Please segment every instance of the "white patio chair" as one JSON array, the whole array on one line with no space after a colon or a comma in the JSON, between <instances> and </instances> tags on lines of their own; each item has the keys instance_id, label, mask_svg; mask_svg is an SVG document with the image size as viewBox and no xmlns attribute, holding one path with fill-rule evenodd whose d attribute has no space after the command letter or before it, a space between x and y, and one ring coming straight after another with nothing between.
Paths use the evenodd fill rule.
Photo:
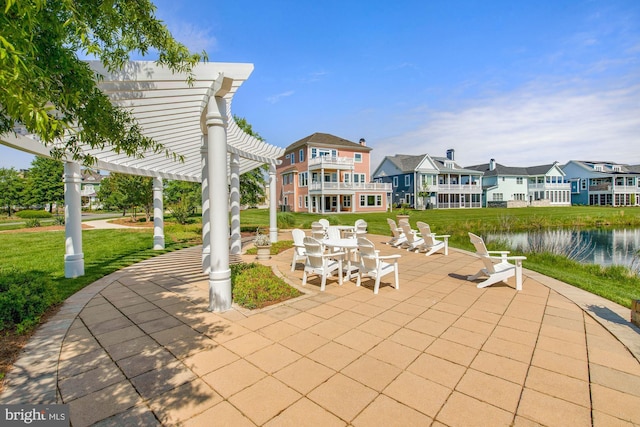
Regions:
<instances>
[{"instance_id":1,"label":"white patio chair","mask_svg":"<svg viewBox=\"0 0 640 427\"><path fill-rule=\"evenodd\" d=\"M317 221L323 226L325 230L330 226L330 224L328 220L324 218L322 218Z\"/></svg>"},{"instance_id":2,"label":"white patio chair","mask_svg":"<svg viewBox=\"0 0 640 427\"><path fill-rule=\"evenodd\" d=\"M515 276L516 280L516 288L518 291L522 290L522 261L527 258L524 256L506 256L510 251L488 251L482 238L472 233L469 233L470 240L476 249L476 253L482 260L484 264L484 268L480 269L475 275L468 276L466 280L473 281L483 277L487 277L485 280L477 284L477 288L483 288L494 284L501 281L505 281L509 278ZM490 254L500 254L500 256L493 256ZM508 262L514 260L515 264Z\"/></svg>"},{"instance_id":3,"label":"white patio chair","mask_svg":"<svg viewBox=\"0 0 640 427\"><path fill-rule=\"evenodd\" d=\"M400 226L406 238L406 242L401 246L409 251L418 251L419 247L424 244L424 239L418 236L418 232L411 229L408 223L402 222Z\"/></svg>"},{"instance_id":4,"label":"white patio chair","mask_svg":"<svg viewBox=\"0 0 640 427\"><path fill-rule=\"evenodd\" d=\"M294 229L290 232L292 233L293 245L294 249L293 254L293 258L292 262L291 271L295 271L297 260L302 260L306 258L306 253L304 243L305 232L300 229Z\"/></svg>"},{"instance_id":5,"label":"white patio chair","mask_svg":"<svg viewBox=\"0 0 640 427\"><path fill-rule=\"evenodd\" d=\"M311 237L320 240L324 239L326 236L326 230L324 226L319 222L318 221L314 221L311 225Z\"/></svg>"},{"instance_id":6,"label":"white patio chair","mask_svg":"<svg viewBox=\"0 0 640 427\"><path fill-rule=\"evenodd\" d=\"M324 253L324 248L321 242L311 237L304 237L304 243L307 256L304 269L302 285L306 285L308 276L313 274L321 276L321 291L325 291L326 281L327 277L338 269L338 280L340 285L342 285L342 263L341 256L345 254L343 252L333 253ZM338 259L334 259L337 255Z\"/></svg>"},{"instance_id":7,"label":"white patio chair","mask_svg":"<svg viewBox=\"0 0 640 427\"><path fill-rule=\"evenodd\" d=\"M386 218L388 223L392 234L392 239L386 242L386 244L396 247L400 246L406 242L406 238L402 230L398 226L394 220L390 218Z\"/></svg>"},{"instance_id":8,"label":"white patio chair","mask_svg":"<svg viewBox=\"0 0 640 427\"><path fill-rule=\"evenodd\" d=\"M432 233L429 225L423 222L419 221L416 224L419 230L420 234L424 241L424 244L419 247L419 251L426 250L426 256L429 256L434 253L440 250L443 250L445 256L448 255L448 239L451 235L436 235ZM441 238L444 240L437 240L437 238Z\"/></svg>"},{"instance_id":9,"label":"white patio chair","mask_svg":"<svg viewBox=\"0 0 640 427\"><path fill-rule=\"evenodd\" d=\"M356 286L361 286L362 277L366 276L375 279L374 294L378 294L380 283L380 279L387 274L393 272L395 277L395 289L399 289L399 277L398 260L401 256L398 254L384 256L380 256L373 243L369 240L365 238L358 238L359 262L359 271ZM393 260L391 263L385 260Z\"/></svg>"},{"instance_id":10,"label":"white patio chair","mask_svg":"<svg viewBox=\"0 0 640 427\"><path fill-rule=\"evenodd\" d=\"M356 238L365 237L367 233L367 222L363 219L357 219L355 223L355 236Z\"/></svg>"}]
</instances>

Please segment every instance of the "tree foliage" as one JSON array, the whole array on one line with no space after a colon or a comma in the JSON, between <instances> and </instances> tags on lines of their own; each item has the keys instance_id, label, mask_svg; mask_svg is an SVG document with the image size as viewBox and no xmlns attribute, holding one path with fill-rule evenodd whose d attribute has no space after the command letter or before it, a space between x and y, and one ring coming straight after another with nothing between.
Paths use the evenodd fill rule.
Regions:
<instances>
[{"instance_id":1,"label":"tree foliage","mask_svg":"<svg viewBox=\"0 0 640 427\"><path fill-rule=\"evenodd\" d=\"M27 174L26 187L24 191L26 203L32 205L49 205L49 210L51 213L53 204L60 206L64 203L64 184L63 180L64 166L62 162L56 159L41 157L35 157Z\"/></svg>"},{"instance_id":2,"label":"tree foliage","mask_svg":"<svg viewBox=\"0 0 640 427\"><path fill-rule=\"evenodd\" d=\"M110 208L117 208L123 210L123 216L128 208L131 213L132 217L135 221L135 213L138 208L144 210L147 222L150 221L151 214L153 207L153 178L140 176L117 173L112 173L107 177L103 178L97 195L105 207Z\"/></svg>"},{"instance_id":3,"label":"tree foliage","mask_svg":"<svg viewBox=\"0 0 640 427\"><path fill-rule=\"evenodd\" d=\"M22 193L24 188L24 180L14 168L0 168L0 206L6 208L8 216L11 216L13 208L22 204L23 197Z\"/></svg>"},{"instance_id":4,"label":"tree foliage","mask_svg":"<svg viewBox=\"0 0 640 427\"><path fill-rule=\"evenodd\" d=\"M242 205L255 206L262 202L265 197L265 175L268 171L268 165L264 165L245 173L241 174L240 179L240 202ZM257 132L253 131L251 124L248 123L245 118L234 116L234 120L241 129L248 134L262 141L264 140Z\"/></svg>"},{"instance_id":5,"label":"tree foliage","mask_svg":"<svg viewBox=\"0 0 640 427\"><path fill-rule=\"evenodd\" d=\"M94 0L0 0L2 11L0 21L0 133L12 131L15 125L22 123L30 133L38 135L48 145L66 135L65 142L54 147L54 154L60 156L65 152L73 154L73 158L89 163L94 159L78 150L81 143L101 149L109 145L114 151L132 156L140 156L145 150L166 151L163 146L146 137L130 113L112 105L108 97L98 89L98 78L86 63L78 58L78 53L99 58L110 72L121 69L133 52L144 55L152 50L157 51L157 63L177 72L186 72L190 77L193 66L206 57L206 53L194 54L173 38L164 24L155 17L155 6L148 0L106 0L98 2Z\"/></svg>"}]
</instances>

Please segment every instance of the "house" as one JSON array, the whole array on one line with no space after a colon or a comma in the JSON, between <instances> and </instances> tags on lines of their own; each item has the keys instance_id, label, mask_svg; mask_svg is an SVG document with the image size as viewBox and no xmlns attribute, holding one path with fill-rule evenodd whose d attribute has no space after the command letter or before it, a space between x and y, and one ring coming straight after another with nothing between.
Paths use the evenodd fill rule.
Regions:
<instances>
[{"instance_id":1,"label":"house","mask_svg":"<svg viewBox=\"0 0 640 427\"><path fill-rule=\"evenodd\" d=\"M427 154L415 155L402 155L386 156L374 172L373 177L376 182L392 184L392 201L394 205L407 204L417 209L440 208L462 208L481 207L482 185L482 172L470 169L463 168L455 162L453 149L449 149L445 157L433 157Z\"/></svg>"},{"instance_id":2,"label":"house","mask_svg":"<svg viewBox=\"0 0 640 427\"><path fill-rule=\"evenodd\" d=\"M562 167L571 185L571 196L572 204L585 205L622 206L638 206L640 202L640 166L633 166L605 161L585 161L571 160Z\"/></svg>"},{"instance_id":3,"label":"house","mask_svg":"<svg viewBox=\"0 0 640 427\"><path fill-rule=\"evenodd\" d=\"M483 173L483 207L490 207L554 206L571 206L570 186L560 165L556 162L551 164L527 167L511 167L502 165L491 159L489 163L471 166L467 169L472 169Z\"/></svg>"},{"instance_id":4,"label":"house","mask_svg":"<svg viewBox=\"0 0 640 427\"><path fill-rule=\"evenodd\" d=\"M372 149L366 146L366 142L363 138L357 143L326 133L314 133L289 145L285 150L284 156L280 158L282 162L276 167L277 179L276 193L279 200L280 210L295 212L333 213L350 212L383 212L387 210L391 186L387 184L373 183L370 179L370 153Z\"/></svg>"},{"instance_id":5,"label":"house","mask_svg":"<svg viewBox=\"0 0 640 427\"><path fill-rule=\"evenodd\" d=\"M82 207L90 209L97 209L101 207L97 194L102 180L105 176L101 174L99 170L95 171L88 169L83 169L81 172L81 193Z\"/></svg>"}]
</instances>

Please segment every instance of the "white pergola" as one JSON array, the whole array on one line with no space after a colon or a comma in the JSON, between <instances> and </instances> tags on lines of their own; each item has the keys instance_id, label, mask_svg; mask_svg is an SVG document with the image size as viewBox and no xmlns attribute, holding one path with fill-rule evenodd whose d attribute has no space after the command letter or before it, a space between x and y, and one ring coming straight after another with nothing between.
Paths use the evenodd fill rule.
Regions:
<instances>
[{"instance_id":1,"label":"white pergola","mask_svg":"<svg viewBox=\"0 0 640 427\"><path fill-rule=\"evenodd\" d=\"M209 276L209 311L224 311L231 307L230 254L239 254L241 250L239 175L265 164L270 165L270 239L277 242L275 166L285 150L254 138L240 129L233 119L230 107L235 92L253 71L253 64L229 63L200 63L193 69L193 84L187 83L187 75L173 72L152 62L135 61L128 63L120 72L110 73L98 62L90 62L91 68L105 77L98 85L111 99L113 103L131 111L145 134L185 160L179 161L163 153L146 152L140 159L117 153L108 147L103 150L83 147L83 151L97 158L96 168L110 171L154 177L154 249L164 249L163 202L162 191L164 179L202 182L203 269ZM64 171L65 195L65 277L76 277L84 274L84 256L82 250L80 180L80 164L67 158ZM0 143L41 156L50 156L49 148L35 139L20 135L7 134L1 136ZM229 228L229 208L231 213L231 228ZM230 203L210 203L224 200Z\"/></svg>"}]
</instances>

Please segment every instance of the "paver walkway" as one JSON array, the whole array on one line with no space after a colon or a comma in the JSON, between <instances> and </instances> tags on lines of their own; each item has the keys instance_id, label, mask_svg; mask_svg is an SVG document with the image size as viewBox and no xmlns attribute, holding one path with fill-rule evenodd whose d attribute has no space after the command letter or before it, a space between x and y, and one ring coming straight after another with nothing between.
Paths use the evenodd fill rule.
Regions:
<instances>
[{"instance_id":1,"label":"paver walkway","mask_svg":"<svg viewBox=\"0 0 640 427\"><path fill-rule=\"evenodd\" d=\"M71 297L57 316L38 330L7 379L7 388L0 399L4 403L69 403L73 426L99 425L274 426L286 425L357 426L394 425L477 426L630 426L640 424L640 364L629 348L639 355L640 332L627 322L629 310L533 272L525 272L524 290L516 293L513 280L481 290L463 278L479 269L481 262L468 253L451 249L449 256L415 254L381 245L382 236L370 236L383 253L402 253L399 291L384 285L377 296L372 294L372 281L359 288L352 282L328 281L326 292L319 292L319 279L310 280L304 296L254 313L236 308L224 313L207 313L208 280L200 271L200 247L158 256L105 277ZM301 263L293 274L290 270L291 250L267 262L297 285L301 283Z\"/></svg>"}]
</instances>

